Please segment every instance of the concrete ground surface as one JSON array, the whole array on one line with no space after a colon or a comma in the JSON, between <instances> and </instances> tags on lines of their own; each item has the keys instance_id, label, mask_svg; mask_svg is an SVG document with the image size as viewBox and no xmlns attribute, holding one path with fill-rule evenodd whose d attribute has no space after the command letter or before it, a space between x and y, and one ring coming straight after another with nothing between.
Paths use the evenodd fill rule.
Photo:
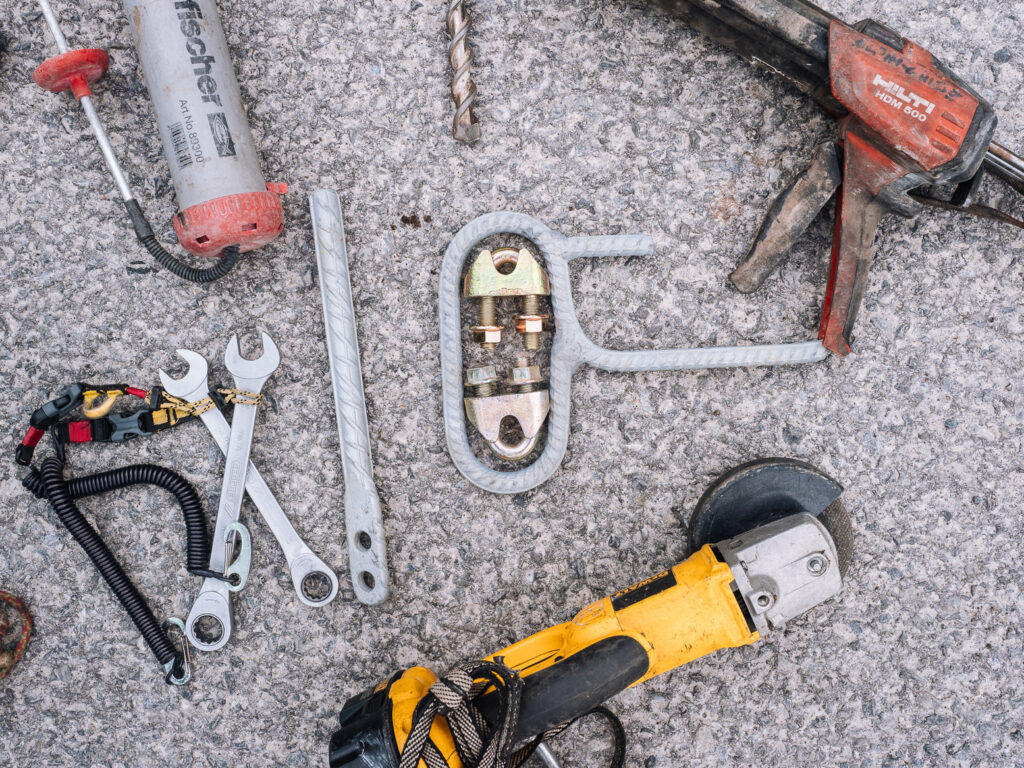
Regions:
<instances>
[{"instance_id":1,"label":"concrete ground surface","mask_svg":"<svg viewBox=\"0 0 1024 768\"><path fill-rule=\"evenodd\" d=\"M629 766L1024 766L1024 575L1021 233L943 212L885 222L851 357L801 368L625 375L583 370L575 376L570 451L558 474L535 491L511 497L492 496L466 483L448 457L443 430L436 304L440 258L453 234L476 215L503 208L532 214L565 234L647 233L655 237L656 257L577 264L572 271L581 320L596 342L615 348L762 343L813 338L826 279L831 211L819 219L763 293L744 298L725 283L771 200L835 127L798 91L639 1L472 2L482 141L471 149L452 142L443 3L384 0L349 3L221 0L220 8L266 177L290 182L284 234L214 286L194 287L154 267L135 241L82 114L69 97L42 92L30 74L55 48L34 4L15 0L1 21L8 47L0 62L0 246L6 277L0 293L0 425L10 457L32 411L72 381L124 381L151 387L161 366L178 374L177 346L200 351L223 382L222 354L231 332L269 331L284 355L258 420L253 457L303 536L340 574L343 592L327 609L308 609L295 598L280 550L248 500L242 511L255 539L251 584L235 599L236 635L224 651L193 654L195 680L185 690L165 686L153 657L86 557L47 505L23 491L13 460L0 463L0 587L24 596L37 618L30 651L0 689L0 764L61 766L322 766L340 704L400 668L422 663L438 669L494 651L686 557L685 524L701 492L720 472L755 457L779 455L809 460L841 481L855 528L857 555L844 595L755 646L717 653L612 699L629 735ZM309 191L336 188L344 202L377 484L384 504L393 597L378 609L354 601L344 544L343 484L307 204ZM821 0L828 10L852 21L873 15L932 50L995 105L1003 143L1023 150L1024 2ZM142 203L166 243L175 200L122 7L116 0L56 2L71 45L108 48L114 61L95 102ZM182 516L164 492L137 488L80 503L160 617L186 615L200 583L185 572ZM224 462L204 428L197 423L130 444L74 447L71 475L148 460L179 470L195 484L213 521ZM552 742L565 767L606 765L607 733L585 724ZM990 181L985 194L1021 214L1007 190Z\"/></svg>"}]
</instances>

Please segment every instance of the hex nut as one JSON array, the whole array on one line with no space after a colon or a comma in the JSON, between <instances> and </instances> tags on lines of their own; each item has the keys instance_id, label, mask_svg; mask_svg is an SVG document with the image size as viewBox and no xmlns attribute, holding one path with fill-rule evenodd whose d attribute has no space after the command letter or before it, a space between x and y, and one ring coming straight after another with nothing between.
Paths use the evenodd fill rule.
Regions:
<instances>
[{"instance_id":1,"label":"hex nut","mask_svg":"<svg viewBox=\"0 0 1024 768\"><path fill-rule=\"evenodd\" d=\"M516 317L516 331L521 334L526 333L542 333L546 330L547 322L547 317L542 315L521 315Z\"/></svg>"},{"instance_id":2,"label":"hex nut","mask_svg":"<svg viewBox=\"0 0 1024 768\"><path fill-rule=\"evenodd\" d=\"M476 367L467 369L466 374L466 385L472 387L495 383L499 382L499 377L495 366L491 365Z\"/></svg>"},{"instance_id":3,"label":"hex nut","mask_svg":"<svg viewBox=\"0 0 1024 768\"><path fill-rule=\"evenodd\" d=\"M495 346L501 343L504 326L473 326L471 330L474 340L478 343L484 345L491 345Z\"/></svg>"},{"instance_id":4,"label":"hex nut","mask_svg":"<svg viewBox=\"0 0 1024 768\"><path fill-rule=\"evenodd\" d=\"M513 386L517 386L529 384L538 384L544 382L539 366L535 365L529 365L525 366L517 366L513 368L511 373L510 382Z\"/></svg>"}]
</instances>

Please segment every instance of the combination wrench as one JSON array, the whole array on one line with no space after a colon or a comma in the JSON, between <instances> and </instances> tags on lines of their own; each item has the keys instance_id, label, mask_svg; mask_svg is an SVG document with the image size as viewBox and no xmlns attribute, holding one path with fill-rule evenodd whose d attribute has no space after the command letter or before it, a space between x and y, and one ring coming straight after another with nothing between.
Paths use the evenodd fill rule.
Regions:
<instances>
[{"instance_id":1,"label":"combination wrench","mask_svg":"<svg viewBox=\"0 0 1024 768\"><path fill-rule=\"evenodd\" d=\"M245 489L280 545L286 557L294 587L300 600L311 607L319 607L330 603L338 593L338 580L334 573L306 544L297 533L255 466L249 461L245 481ZM190 402L198 402L209 397L208 362L199 354L190 350L178 349L178 354L189 366L188 372L181 379L174 379L161 369L160 376L163 387L171 395ZM214 406L197 413L221 451L226 453L232 430L223 414ZM315 584L315 580L324 580L329 586L326 595L307 593Z\"/></svg>"},{"instance_id":2,"label":"combination wrench","mask_svg":"<svg viewBox=\"0 0 1024 768\"><path fill-rule=\"evenodd\" d=\"M250 460L245 481L245 490L282 548L297 595L302 602L312 607L322 607L334 600L340 587L337 577L327 564L315 554L296 531L254 464ZM171 395L190 402L202 400L209 395L208 362L198 353L180 348L177 353L189 366L188 373L180 379L174 379L161 370L160 376L163 387ZM232 428L222 413L215 407L198 414L222 452L226 452ZM328 587L325 595L312 590L317 580L326 580Z\"/></svg>"},{"instance_id":3,"label":"combination wrench","mask_svg":"<svg viewBox=\"0 0 1024 768\"><path fill-rule=\"evenodd\" d=\"M253 401L238 401L235 406L232 426L226 452L226 459L209 567L210 571L227 573L229 547L221 548L218 543L233 541L228 531L238 529L246 475L254 432L258 398L263 386L280 364L280 355L271 338L265 332L262 336L263 354L255 361L246 360L240 354L237 335L232 336L225 352L224 365L232 375L237 389ZM221 578L206 577L185 623L185 633L191 643L200 650L213 651L223 647L231 638L233 621L231 593L244 586L244 580L233 585ZM213 620L217 626L210 626L208 635L199 625L203 619Z\"/></svg>"}]
</instances>

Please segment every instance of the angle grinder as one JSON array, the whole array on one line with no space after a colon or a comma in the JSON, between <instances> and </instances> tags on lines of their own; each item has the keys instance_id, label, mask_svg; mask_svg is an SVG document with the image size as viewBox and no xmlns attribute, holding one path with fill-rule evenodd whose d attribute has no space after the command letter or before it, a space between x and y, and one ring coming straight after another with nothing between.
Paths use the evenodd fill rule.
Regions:
<instances>
[{"instance_id":1,"label":"angle grinder","mask_svg":"<svg viewBox=\"0 0 1024 768\"><path fill-rule=\"evenodd\" d=\"M719 478L700 499L689 524L689 542L693 554L681 564L587 606L570 621L542 631L484 659L510 668L522 681L519 709L510 742L517 745L529 744L584 715L618 693L718 650L747 645L839 594L852 558L852 527L836 481L808 464L788 459L767 459L740 466ZM423 704L438 691L436 674L418 666L395 675L348 701L340 712L340 728L331 737L329 752L330 768L398 768ZM453 724L439 714L428 727L432 758L403 764L474 768L477 764L453 735ZM492 728L502 719L500 692L489 687L472 702Z\"/></svg>"}]
</instances>

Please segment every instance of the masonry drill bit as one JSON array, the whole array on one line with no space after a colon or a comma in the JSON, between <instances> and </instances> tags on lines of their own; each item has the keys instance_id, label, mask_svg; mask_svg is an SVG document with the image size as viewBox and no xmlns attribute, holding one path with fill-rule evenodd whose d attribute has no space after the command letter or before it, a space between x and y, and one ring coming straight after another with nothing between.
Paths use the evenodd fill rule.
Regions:
<instances>
[{"instance_id":1,"label":"masonry drill bit","mask_svg":"<svg viewBox=\"0 0 1024 768\"><path fill-rule=\"evenodd\" d=\"M449 47L449 60L454 73L451 89L452 97L456 105L456 113L453 121L452 134L456 140L468 144L478 141L481 135L481 130L473 112L473 108L477 93L476 86L471 77L472 51L466 40L471 21L463 0L450 0L446 18L447 30L451 39Z\"/></svg>"}]
</instances>

